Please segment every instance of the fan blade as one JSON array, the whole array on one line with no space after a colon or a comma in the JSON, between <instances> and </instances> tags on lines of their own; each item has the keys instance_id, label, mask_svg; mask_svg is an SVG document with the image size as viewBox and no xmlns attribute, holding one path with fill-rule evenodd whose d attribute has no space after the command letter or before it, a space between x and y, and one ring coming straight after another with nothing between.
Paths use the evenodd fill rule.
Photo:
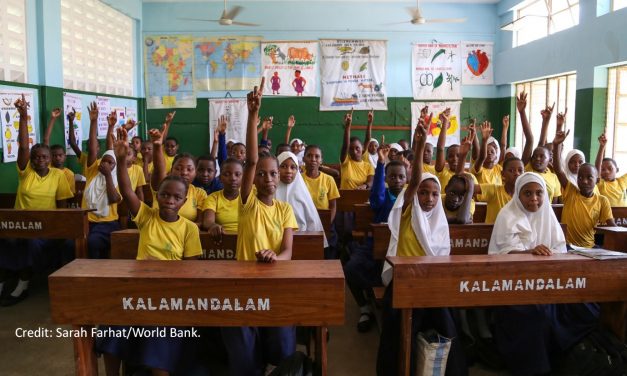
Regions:
<instances>
[{"instance_id":1,"label":"fan blade","mask_svg":"<svg viewBox=\"0 0 627 376\"><path fill-rule=\"evenodd\" d=\"M187 18L177 18L178 20L195 21L212 22L220 22L220 20L213 20L205 19Z\"/></svg>"},{"instance_id":2,"label":"fan blade","mask_svg":"<svg viewBox=\"0 0 627 376\"><path fill-rule=\"evenodd\" d=\"M411 21L402 21L404 22L400 22L386 23L382 25L397 25L402 24L411 23Z\"/></svg>"},{"instance_id":3,"label":"fan blade","mask_svg":"<svg viewBox=\"0 0 627 376\"><path fill-rule=\"evenodd\" d=\"M233 25L246 26L250 26L257 27L261 25L257 24L243 22L233 21L232 23Z\"/></svg>"},{"instance_id":4,"label":"fan blade","mask_svg":"<svg viewBox=\"0 0 627 376\"><path fill-rule=\"evenodd\" d=\"M419 8L407 7L406 9L410 16L414 19L420 18L421 14L420 10Z\"/></svg>"},{"instance_id":5,"label":"fan blade","mask_svg":"<svg viewBox=\"0 0 627 376\"><path fill-rule=\"evenodd\" d=\"M221 18L225 18L233 20L243 9L241 6L234 6L229 12L222 16L224 17Z\"/></svg>"},{"instance_id":6,"label":"fan blade","mask_svg":"<svg viewBox=\"0 0 627 376\"><path fill-rule=\"evenodd\" d=\"M448 18L446 19L428 19L427 18L426 23L462 23L466 21L466 18Z\"/></svg>"}]
</instances>

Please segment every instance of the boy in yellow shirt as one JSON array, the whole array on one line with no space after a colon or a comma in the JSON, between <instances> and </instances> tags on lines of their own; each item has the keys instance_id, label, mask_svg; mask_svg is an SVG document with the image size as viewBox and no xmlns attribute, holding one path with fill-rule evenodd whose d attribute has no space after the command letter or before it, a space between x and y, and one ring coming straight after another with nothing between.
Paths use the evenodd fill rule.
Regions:
<instances>
[{"instance_id":1,"label":"boy in yellow shirt","mask_svg":"<svg viewBox=\"0 0 627 376\"><path fill-rule=\"evenodd\" d=\"M56 144L50 147L51 159L51 163L52 167L62 170L73 194L76 194L75 183L75 177L73 171L64 166L67 157L64 146ZM61 114L60 108L56 108L51 111L49 123L46 129L43 143L46 145L50 145L50 137L56 121Z\"/></svg>"},{"instance_id":2,"label":"boy in yellow shirt","mask_svg":"<svg viewBox=\"0 0 627 376\"><path fill-rule=\"evenodd\" d=\"M340 157L341 163L341 180L340 189L371 189L374 177L374 168L370 162L362 160L362 156L363 150L361 141L356 137L350 137L353 109L345 114L344 121L345 125L343 141Z\"/></svg>"},{"instance_id":3,"label":"boy in yellow shirt","mask_svg":"<svg viewBox=\"0 0 627 376\"><path fill-rule=\"evenodd\" d=\"M619 169L615 160L611 158L604 158L604 154L607 140L604 132L599 138L599 142L600 146L597 154L595 166L600 172L600 176L601 178L597 184L597 188L599 189L599 193L608 198L612 207L627 207L627 173L617 178L616 175Z\"/></svg>"}]
</instances>

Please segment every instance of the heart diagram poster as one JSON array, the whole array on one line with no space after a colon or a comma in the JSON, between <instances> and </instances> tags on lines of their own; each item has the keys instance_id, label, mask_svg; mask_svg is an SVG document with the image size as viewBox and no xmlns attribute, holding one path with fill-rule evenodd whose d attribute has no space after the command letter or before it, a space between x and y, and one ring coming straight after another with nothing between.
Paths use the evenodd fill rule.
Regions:
<instances>
[{"instance_id":1,"label":"heart diagram poster","mask_svg":"<svg viewBox=\"0 0 627 376\"><path fill-rule=\"evenodd\" d=\"M66 152L67 155L76 155L70 146L69 141L69 133L70 129L73 131L76 137L76 141L78 148L82 150L82 119L83 113L82 100L80 96L68 93L63 93L63 106L65 118L64 117L65 130ZM69 124L67 114L75 110L76 112L73 124Z\"/></svg>"},{"instance_id":2,"label":"heart diagram poster","mask_svg":"<svg viewBox=\"0 0 627 376\"><path fill-rule=\"evenodd\" d=\"M411 130L411 137L412 141L416 125L421 114L421 109L428 105L428 113L433 115L427 131L427 142L432 144L435 147L442 128L438 125L439 119L439 115L449 107L451 110L449 120L449 126L446 132L446 147L451 145L460 143L460 132L461 128L460 123L460 115L461 101L455 101L453 102L412 102L411 105L412 125Z\"/></svg>"},{"instance_id":3,"label":"heart diagram poster","mask_svg":"<svg viewBox=\"0 0 627 376\"><path fill-rule=\"evenodd\" d=\"M352 109L358 110L387 110L386 77L385 73L387 48L387 42L380 40L320 40L321 58L320 62L321 86L320 111L344 111Z\"/></svg>"},{"instance_id":4,"label":"heart diagram poster","mask_svg":"<svg viewBox=\"0 0 627 376\"><path fill-rule=\"evenodd\" d=\"M413 45L412 50L412 86L414 99L419 100L458 100L462 99L461 85L461 60L460 43L418 43Z\"/></svg>"},{"instance_id":5,"label":"heart diagram poster","mask_svg":"<svg viewBox=\"0 0 627 376\"><path fill-rule=\"evenodd\" d=\"M14 104L17 99L24 93L25 101L31 105L27 108L28 120L28 131L29 147L32 147L36 142L36 131L33 125L33 93L25 90L14 91L12 90L2 90L0 93L0 109L2 128L2 132L3 162L13 162L17 161L18 145L18 136L20 116Z\"/></svg>"},{"instance_id":6,"label":"heart diagram poster","mask_svg":"<svg viewBox=\"0 0 627 376\"><path fill-rule=\"evenodd\" d=\"M305 41L301 42L295 41L268 41L261 44L262 63L263 75L265 78L265 87L263 90L264 96L315 96L317 93L318 69L318 41Z\"/></svg>"},{"instance_id":7,"label":"heart diagram poster","mask_svg":"<svg viewBox=\"0 0 627 376\"><path fill-rule=\"evenodd\" d=\"M491 85L494 83L493 72L493 42L462 42L462 83L465 85Z\"/></svg>"}]
</instances>

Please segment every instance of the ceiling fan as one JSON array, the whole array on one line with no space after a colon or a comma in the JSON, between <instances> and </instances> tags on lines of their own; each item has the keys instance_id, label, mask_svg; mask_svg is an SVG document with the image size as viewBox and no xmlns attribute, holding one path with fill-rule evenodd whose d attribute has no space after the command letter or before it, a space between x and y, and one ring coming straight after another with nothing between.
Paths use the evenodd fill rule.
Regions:
<instances>
[{"instance_id":1,"label":"ceiling fan","mask_svg":"<svg viewBox=\"0 0 627 376\"><path fill-rule=\"evenodd\" d=\"M224 0L224 9L221 16L218 20L205 19L187 18L179 18L182 20L199 21L212 22L216 22L224 26L236 25L241 26L261 26L257 24L236 21L234 20L239 13L244 9L240 6L234 6L231 10L227 12L226 4L226 0Z\"/></svg>"},{"instance_id":2,"label":"ceiling fan","mask_svg":"<svg viewBox=\"0 0 627 376\"><path fill-rule=\"evenodd\" d=\"M465 22L467 18L447 18L427 19L423 17L419 4L419 0L416 0L416 8L410 7L406 8L412 19L408 21L400 22L394 24L410 23L416 25L420 25L428 23L458 23Z\"/></svg>"}]
</instances>

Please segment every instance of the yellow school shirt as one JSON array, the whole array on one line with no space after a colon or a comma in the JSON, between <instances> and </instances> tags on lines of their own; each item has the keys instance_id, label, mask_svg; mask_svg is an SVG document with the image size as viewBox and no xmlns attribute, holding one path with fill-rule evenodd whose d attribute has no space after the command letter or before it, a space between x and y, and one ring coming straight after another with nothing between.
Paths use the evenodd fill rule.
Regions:
<instances>
[{"instance_id":1,"label":"yellow school shirt","mask_svg":"<svg viewBox=\"0 0 627 376\"><path fill-rule=\"evenodd\" d=\"M75 176L72 170L71 170L67 168L63 168L62 170L70 188L72 194L76 194L75 183Z\"/></svg>"},{"instance_id":2,"label":"yellow school shirt","mask_svg":"<svg viewBox=\"0 0 627 376\"><path fill-rule=\"evenodd\" d=\"M88 212L88 220L91 222L110 222L118 220L117 203L109 204L109 215L104 217L97 216L92 212ZM99 167L100 161L98 160L84 170L84 174L86 178L85 191L87 189L94 179L99 173ZM83 195L81 206L84 209L88 208L86 201L86 197L87 196ZM116 187L116 189L119 194L119 187Z\"/></svg>"},{"instance_id":3,"label":"yellow school shirt","mask_svg":"<svg viewBox=\"0 0 627 376\"><path fill-rule=\"evenodd\" d=\"M423 163L423 170L422 168L423 173L430 173L434 175L437 175L434 165L428 165Z\"/></svg>"},{"instance_id":4,"label":"yellow school shirt","mask_svg":"<svg viewBox=\"0 0 627 376\"><path fill-rule=\"evenodd\" d=\"M413 202L402 213L399 231L397 247L397 255L405 257L416 256L425 256L426 254L419 242L411 225L411 215Z\"/></svg>"},{"instance_id":5,"label":"yellow school shirt","mask_svg":"<svg viewBox=\"0 0 627 376\"><path fill-rule=\"evenodd\" d=\"M340 196L337 186L334 179L330 175L320 172L320 175L316 178L310 178L304 173L301 174L314 203L315 207L318 209L329 209L329 201L339 198Z\"/></svg>"},{"instance_id":6,"label":"yellow school shirt","mask_svg":"<svg viewBox=\"0 0 627 376\"><path fill-rule=\"evenodd\" d=\"M139 243L138 247L137 260L181 260L185 257L192 257L199 256L202 252L202 247L200 241L198 228L196 224L180 216L176 222L166 222L159 217L159 208L150 208L143 201L137 214L133 219L139 230Z\"/></svg>"},{"instance_id":7,"label":"yellow school shirt","mask_svg":"<svg viewBox=\"0 0 627 376\"><path fill-rule=\"evenodd\" d=\"M189 184L186 198L188 198L184 204L180 209L178 214L183 217L193 222L197 221L198 210L202 211L207 209L206 204L207 206L207 196L206 192L202 189ZM158 208L157 193L153 189L153 208Z\"/></svg>"},{"instance_id":8,"label":"yellow school shirt","mask_svg":"<svg viewBox=\"0 0 627 376\"><path fill-rule=\"evenodd\" d=\"M495 223L497 217L499 212L512 198L506 191L504 185L486 184L480 184L482 193L476 197L479 201L487 203L487 207L485 223Z\"/></svg>"},{"instance_id":9,"label":"yellow school shirt","mask_svg":"<svg viewBox=\"0 0 627 376\"><path fill-rule=\"evenodd\" d=\"M215 222L223 227L224 231L231 233L237 233L238 227L239 205L239 196L232 200L227 199L224 195L224 191L220 190L212 193L208 196L206 202L207 202L206 209L211 210L215 212Z\"/></svg>"},{"instance_id":10,"label":"yellow school shirt","mask_svg":"<svg viewBox=\"0 0 627 376\"><path fill-rule=\"evenodd\" d=\"M169 156L164 152L165 163L166 173L169 173L171 170L175 156Z\"/></svg>"},{"instance_id":11,"label":"yellow school shirt","mask_svg":"<svg viewBox=\"0 0 627 376\"><path fill-rule=\"evenodd\" d=\"M137 153L136 158L134 164L139 166L140 167L144 166L143 165L143 157L141 153Z\"/></svg>"},{"instance_id":12,"label":"yellow school shirt","mask_svg":"<svg viewBox=\"0 0 627 376\"><path fill-rule=\"evenodd\" d=\"M436 172L436 175L441 185L441 193L444 194L446 186L452 177L452 176L456 175L454 171L452 171L447 167L446 167L440 172ZM472 177L474 184L479 184L476 177L474 175L470 174L468 174Z\"/></svg>"},{"instance_id":13,"label":"yellow school shirt","mask_svg":"<svg viewBox=\"0 0 627 376\"><path fill-rule=\"evenodd\" d=\"M627 173L611 182L601 179L597 185L600 194L608 198L609 202L612 207L627 207Z\"/></svg>"},{"instance_id":14,"label":"yellow school shirt","mask_svg":"<svg viewBox=\"0 0 627 376\"><path fill-rule=\"evenodd\" d=\"M48 174L42 177L38 175L32 167L29 160L25 169L21 171L16 163L16 167L18 172L18 184L14 209L36 210L39 209L57 209L56 201L74 197L63 173L60 169L50 168Z\"/></svg>"},{"instance_id":15,"label":"yellow school shirt","mask_svg":"<svg viewBox=\"0 0 627 376\"><path fill-rule=\"evenodd\" d=\"M147 184L145 178L142 167L135 164L134 164L129 168L127 169L132 188L133 192L134 190L135 192L137 187L141 187Z\"/></svg>"},{"instance_id":16,"label":"yellow school shirt","mask_svg":"<svg viewBox=\"0 0 627 376\"><path fill-rule=\"evenodd\" d=\"M605 224L608 219L613 218L609 201L606 197L595 193L591 197L587 198L582 195L573 184L569 182L563 194L564 202L562 217L562 222L567 225L567 242L581 247L594 247L595 226L599 223Z\"/></svg>"},{"instance_id":17,"label":"yellow school shirt","mask_svg":"<svg viewBox=\"0 0 627 376\"><path fill-rule=\"evenodd\" d=\"M239 204L239 222L236 257L238 261L256 261L255 252L266 249L274 251L277 255L280 253L284 230L287 228L299 229L292 208L288 203L273 199L271 206L266 205L258 199L256 195L250 194L245 204L241 201L241 195L238 200Z\"/></svg>"},{"instance_id":18,"label":"yellow school shirt","mask_svg":"<svg viewBox=\"0 0 627 376\"><path fill-rule=\"evenodd\" d=\"M478 172L473 167L471 170L473 174L477 179L480 184L489 184L502 185L502 174L503 168L500 164L495 164L492 168L488 169L488 168L481 167Z\"/></svg>"},{"instance_id":19,"label":"yellow school shirt","mask_svg":"<svg viewBox=\"0 0 627 376\"><path fill-rule=\"evenodd\" d=\"M374 175L374 169L370 162L364 161L355 161L351 159L350 155L347 155L341 166L341 180L340 189L355 189L359 186L365 184L368 176Z\"/></svg>"}]
</instances>

